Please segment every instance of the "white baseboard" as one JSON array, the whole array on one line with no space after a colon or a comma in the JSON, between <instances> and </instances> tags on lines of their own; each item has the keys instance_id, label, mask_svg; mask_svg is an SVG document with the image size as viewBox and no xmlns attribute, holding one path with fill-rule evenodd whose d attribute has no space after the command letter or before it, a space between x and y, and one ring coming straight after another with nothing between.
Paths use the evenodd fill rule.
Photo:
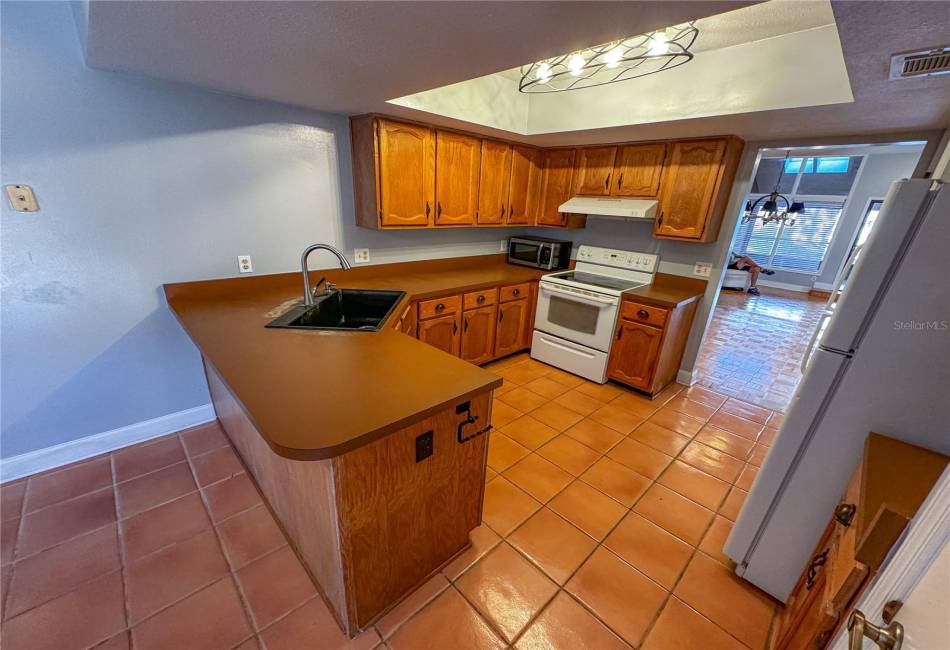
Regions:
<instances>
[{"instance_id":1,"label":"white baseboard","mask_svg":"<svg viewBox=\"0 0 950 650\"><path fill-rule=\"evenodd\" d=\"M813 289L821 291L830 291L834 290L834 283L820 283L816 282L813 286Z\"/></svg>"},{"instance_id":2,"label":"white baseboard","mask_svg":"<svg viewBox=\"0 0 950 650\"><path fill-rule=\"evenodd\" d=\"M0 460L0 480L5 482L89 458L97 455L212 421L216 418L213 407L210 403L75 440Z\"/></svg>"},{"instance_id":3,"label":"white baseboard","mask_svg":"<svg viewBox=\"0 0 950 650\"><path fill-rule=\"evenodd\" d=\"M760 277L758 282L758 286L764 286L799 292L809 292L812 287L774 281L769 280L765 280Z\"/></svg>"},{"instance_id":4,"label":"white baseboard","mask_svg":"<svg viewBox=\"0 0 950 650\"><path fill-rule=\"evenodd\" d=\"M692 373L693 372L682 369L677 372L676 382L687 386L691 386L693 382Z\"/></svg>"}]
</instances>

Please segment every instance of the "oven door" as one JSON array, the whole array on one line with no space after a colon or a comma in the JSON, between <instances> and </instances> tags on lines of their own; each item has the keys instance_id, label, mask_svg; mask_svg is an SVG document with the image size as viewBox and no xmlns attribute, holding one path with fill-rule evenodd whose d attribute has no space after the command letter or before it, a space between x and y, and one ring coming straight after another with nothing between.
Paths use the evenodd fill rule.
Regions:
<instances>
[{"instance_id":1,"label":"oven door","mask_svg":"<svg viewBox=\"0 0 950 650\"><path fill-rule=\"evenodd\" d=\"M535 324L537 330L604 352L608 353L619 309L619 297L606 295L542 281L540 284Z\"/></svg>"}]
</instances>

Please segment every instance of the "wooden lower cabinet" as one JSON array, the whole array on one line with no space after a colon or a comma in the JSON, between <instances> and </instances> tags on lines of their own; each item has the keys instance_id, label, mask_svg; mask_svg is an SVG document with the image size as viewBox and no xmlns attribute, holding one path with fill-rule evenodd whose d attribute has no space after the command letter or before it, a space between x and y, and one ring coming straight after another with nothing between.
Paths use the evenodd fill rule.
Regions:
<instances>
[{"instance_id":1,"label":"wooden lower cabinet","mask_svg":"<svg viewBox=\"0 0 950 650\"><path fill-rule=\"evenodd\" d=\"M494 356L494 347L496 331L495 323L497 308L493 306L483 307L464 311L462 315L461 358L477 365L491 360Z\"/></svg>"},{"instance_id":2,"label":"wooden lower cabinet","mask_svg":"<svg viewBox=\"0 0 950 650\"><path fill-rule=\"evenodd\" d=\"M671 308L625 300L621 306L621 317L618 321L613 344L610 351L607 373L610 378L653 395L675 380L698 303L698 297Z\"/></svg>"},{"instance_id":3,"label":"wooden lower cabinet","mask_svg":"<svg viewBox=\"0 0 950 650\"><path fill-rule=\"evenodd\" d=\"M529 346L529 342L525 340L530 308L528 299L519 299L500 304L498 310L494 353L495 357L505 356L523 349Z\"/></svg>"},{"instance_id":4,"label":"wooden lower cabinet","mask_svg":"<svg viewBox=\"0 0 950 650\"><path fill-rule=\"evenodd\" d=\"M460 332L460 314L452 314L419 321L418 326L418 339L452 355L459 356L461 339Z\"/></svg>"}]
</instances>

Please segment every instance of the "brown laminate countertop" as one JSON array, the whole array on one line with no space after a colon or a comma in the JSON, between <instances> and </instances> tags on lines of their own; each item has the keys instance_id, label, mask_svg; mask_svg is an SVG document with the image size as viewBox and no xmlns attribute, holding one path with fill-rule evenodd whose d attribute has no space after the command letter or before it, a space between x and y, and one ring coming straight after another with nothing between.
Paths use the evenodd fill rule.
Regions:
<instances>
[{"instance_id":1,"label":"brown laminate countertop","mask_svg":"<svg viewBox=\"0 0 950 650\"><path fill-rule=\"evenodd\" d=\"M301 274L292 273L169 284L164 287L169 306L209 364L215 368L272 449L283 457L302 460L315 460L335 457L414 423L464 399L501 386L502 378L395 330L392 326L404 311L408 301L540 279L544 271L506 264L503 254L485 256L357 267L347 271L332 269L311 272L312 281L324 276L340 287L405 291L406 295L378 332L345 332L265 328L266 324L302 300ZM659 274L654 284L624 295L668 307L703 294L705 282ZM685 288L680 280L689 280L691 288Z\"/></svg>"}]
</instances>

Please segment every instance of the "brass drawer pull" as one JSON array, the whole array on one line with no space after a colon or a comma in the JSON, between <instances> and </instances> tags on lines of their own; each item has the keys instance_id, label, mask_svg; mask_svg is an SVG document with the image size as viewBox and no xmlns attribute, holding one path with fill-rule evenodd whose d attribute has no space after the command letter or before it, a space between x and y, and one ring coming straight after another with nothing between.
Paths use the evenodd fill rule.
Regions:
<instances>
[{"instance_id":1,"label":"brass drawer pull","mask_svg":"<svg viewBox=\"0 0 950 650\"><path fill-rule=\"evenodd\" d=\"M435 308L436 311L441 311L445 309L445 305L442 303L438 303Z\"/></svg>"},{"instance_id":2,"label":"brass drawer pull","mask_svg":"<svg viewBox=\"0 0 950 650\"><path fill-rule=\"evenodd\" d=\"M855 504L841 504L836 507L834 515L837 522L846 527L850 526L856 513L857 508Z\"/></svg>"},{"instance_id":3,"label":"brass drawer pull","mask_svg":"<svg viewBox=\"0 0 950 650\"><path fill-rule=\"evenodd\" d=\"M516 296L520 295L520 289L517 288L513 290L513 295Z\"/></svg>"},{"instance_id":4,"label":"brass drawer pull","mask_svg":"<svg viewBox=\"0 0 950 650\"><path fill-rule=\"evenodd\" d=\"M649 317L649 313L646 309L641 309L637 311L637 316L644 319Z\"/></svg>"},{"instance_id":5,"label":"brass drawer pull","mask_svg":"<svg viewBox=\"0 0 950 650\"><path fill-rule=\"evenodd\" d=\"M486 299L485 295L479 295L476 300L477 303L483 303Z\"/></svg>"}]
</instances>

